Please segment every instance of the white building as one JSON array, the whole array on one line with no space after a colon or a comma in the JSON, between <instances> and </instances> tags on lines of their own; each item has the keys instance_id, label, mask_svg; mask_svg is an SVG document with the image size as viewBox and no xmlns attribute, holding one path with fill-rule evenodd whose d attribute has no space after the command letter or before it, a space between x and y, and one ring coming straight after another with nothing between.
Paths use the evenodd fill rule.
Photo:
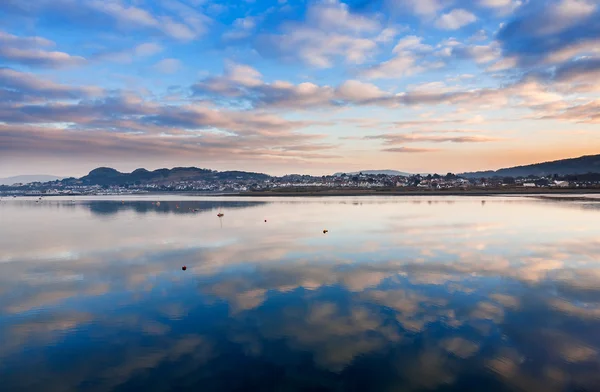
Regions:
<instances>
[{"instance_id":1,"label":"white building","mask_svg":"<svg viewBox=\"0 0 600 392\"><path fill-rule=\"evenodd\" d=\"M554 181L554 185L557 187L559 187L564 188L569 187L570 183L567 181Z\"/></svg>"}]
</instances>

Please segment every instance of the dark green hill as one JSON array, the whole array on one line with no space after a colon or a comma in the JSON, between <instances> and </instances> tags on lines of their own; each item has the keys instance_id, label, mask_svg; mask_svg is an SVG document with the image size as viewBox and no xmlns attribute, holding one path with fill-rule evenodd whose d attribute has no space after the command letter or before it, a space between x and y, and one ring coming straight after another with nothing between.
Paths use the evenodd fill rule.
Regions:
<instances>
[{"instance_id":1,"label":"dark green hill","mask_svg":"<svg viewBox=\"0 0 600 392\"><path fill-rule=\"evenodd\" d=\"M590 155L577 158L566 159L521 166L500 169L495 171L486 171L462 173L460 176L465 177L491 177L495 176L508 177L517 177L521 176L525 177L530 175L541 176L546 176L556 174L563 176L566 175L592 173L600 173L600 155Z\"/></svg>"},{"instance_id":2,"label":"dark green hill","mask_svg":"<svg viewBox=\"0 0 600 392\"><path fill-rule=\"evenodd\" d=\"M76 182L86 185L126 185L155 184L159 185L177 181L197 181L201 180L210 181L220 180L263 181L269 179L270 176L260 173L237 171L228 171L220 172L212 170L193 167L178 167L171 169L164 168L151 171L141 168L137 169L130 173L123 173L111 168L101 167L91 171L89 174L79 179L67 179L71 182Z\"/></svg>"}]
</instances>

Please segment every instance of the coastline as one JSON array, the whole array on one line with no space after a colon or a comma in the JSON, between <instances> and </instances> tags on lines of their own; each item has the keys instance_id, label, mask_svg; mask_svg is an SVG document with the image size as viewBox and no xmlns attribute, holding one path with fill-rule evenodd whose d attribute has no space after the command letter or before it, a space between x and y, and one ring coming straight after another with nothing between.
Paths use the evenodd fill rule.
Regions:
<instances>
[{"instance_id":1,"label":"coastline","mask_svg":"<svg viewBox=\"0 0 600 392\"><path fill-rule=\"evenodd\" d=\"M264 191L244 192L219 195L222 196L275 197L321 197L344 196L350 197L365 196L480 196L501 196L508 195L513 196L517 195L528 196L568 195L600 194L600 189L596 188L590 189L545 189L532 189L520 190L516 189L506 190L485 190L481 189L465 190L458 190L454 189L444 190L389 190L385 191L369 190L335 190L313 191Z\"/></svg>"},{"instance_id":2,"label":"coastline","mask_svg":"<svg viewBox=\"0 0 600 392\"><path fill-rule=\"evenodd\" d=\"M17 195L17 197L42 197L46 198L61 197L69 197L73 198L84 197L95 197L144 196L148 197L164 195L174 196L223 197L347 197L374 196L469 196L477 197L492 196L528 196L557 199L562 195L567 196L572 199L572 195L600 194L600 188L578 189L563 189L535 188L533 189L491 189L487 190L481 189L475 189L459 190L455 189L441 190L410 190L404 189L400 190L392 189L384 190L362 189L344 190L346 189L274 191L229 192L225 193L217 192L149 192L141 194L105 194L101 195L83 194L29 194ZM2 195L2 198L12 199L12 195Z\"/></svg>"}]
</instances>

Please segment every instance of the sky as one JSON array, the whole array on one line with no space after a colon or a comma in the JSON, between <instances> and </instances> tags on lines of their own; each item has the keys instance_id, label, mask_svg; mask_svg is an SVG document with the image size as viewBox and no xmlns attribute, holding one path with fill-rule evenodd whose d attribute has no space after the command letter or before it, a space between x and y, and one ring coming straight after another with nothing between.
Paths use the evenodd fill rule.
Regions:
<instances>
[{"instance_id":1,"label":"sky","mask_svg":"<svg viewBox=\"0 0 600 392\"><path fill-rule=\"evenodd\" d=\"M245 0L4 0L0 2L0 176L31 174L80 176L101 165L124 171L189 166L223 170L257 171L275 175L295 173L319 174L366 169L394 169L409 172L459 172L490 169L600 153L600 0Z\"/></svg>"}]
</instances>

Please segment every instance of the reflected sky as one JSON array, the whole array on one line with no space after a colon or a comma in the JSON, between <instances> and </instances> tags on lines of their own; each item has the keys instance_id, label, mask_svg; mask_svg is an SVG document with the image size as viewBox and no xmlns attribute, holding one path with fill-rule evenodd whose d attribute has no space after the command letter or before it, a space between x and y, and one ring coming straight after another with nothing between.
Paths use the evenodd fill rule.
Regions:
<instances>
[{"instance_id":1,"label":"reflected sky","mask_svg":"<svg viewBox=\"0 0 600 392\"><path fill-rule=\"evenodd\" d=\"M95 200L88 198L3 199L0 205L0 378L6 390L41 391L160 391L177 390L230 391L595 391L600 390L600 205L598 200L552 200L521 197L195 198L144 196Z\"/></svg>"}]
</instances>

